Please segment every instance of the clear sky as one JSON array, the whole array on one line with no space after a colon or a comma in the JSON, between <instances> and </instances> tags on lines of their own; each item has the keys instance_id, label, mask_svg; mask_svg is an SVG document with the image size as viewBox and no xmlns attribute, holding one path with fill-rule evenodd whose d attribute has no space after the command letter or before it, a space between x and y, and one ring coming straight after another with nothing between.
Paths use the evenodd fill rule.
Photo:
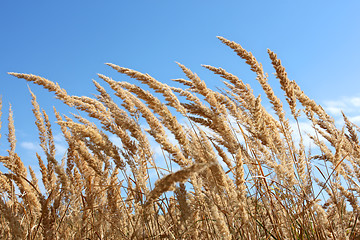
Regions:
<instances>
[{"instance_id":1,"label":"clear sky","mask_svg":"<svg viewBox=\"0 0 360 240\"><path fill-rule=\"evenodd\" d=\"M267 1L244 1L236 0L214 1L208 0L156 1L32 1L0 0L0 92L3 102L1 153L7 147L6 138L7 110L10 102L13 108L19 152L33 151L37 138L35 125L31 110L30 97L26 81L9 76L6 72L16 72L29 73L42 76L58 83L71 94L92 96L96 92L91 80L97 78L97 73L102 73L120 81L131 80L115 72L103 63L109 62L148 73L159 80L171 84L170 79L185 77L174 61L180 62L194 71L211 87L219 86L218 78L211 76L199 64L207 64L221 67L237 75L256 89L260 89L254 75L239 57L217 39L219 35L239 43L259 60L270 75L274 72L266 53L267 48L276 52L286 68L290 78L295 80L309 96L324 106L336 116L339 116L339 108L342 108L360 124L360 78L358 72L360 68L360 1ZM40 105L47 110L53 121L52 105L62 109L60 102L53 98L54 95L33 84L28 84L37 96ZM272 77L270 81L277 87L277 81Z\"/></svg>"}]
</instances>

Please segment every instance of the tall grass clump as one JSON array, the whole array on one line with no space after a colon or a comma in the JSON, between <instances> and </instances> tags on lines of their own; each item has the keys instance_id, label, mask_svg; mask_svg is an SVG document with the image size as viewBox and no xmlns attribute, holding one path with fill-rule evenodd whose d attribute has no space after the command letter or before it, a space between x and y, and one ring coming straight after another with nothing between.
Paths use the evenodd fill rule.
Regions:
<instances>
[{"instance_id":1,"label":"tall grass clump","mask_svg":"<svg viewBox=\"0 0 360 240\"><path fill-rule=\"evenodd\" d=\"M229 47L250 66L265 94L265 99L254 95L252 88L230 72L218 67L202 65L223 80L224 89L216 91L207 87L206 82L184 65L178 64L187 79L175 79L183 88L173 87L160 82L149 75L108 63L111 68L147 86L150 91L129 82L120 82L99 74L100 81L93 81L98 93L94 98L70 95L56 83L36 75L16 73L9 74L44 87L67 105L76 109L79 114L63 115L54 108L54 113L67 145L66 153L60 160L57 156L52 124L47 113L40 108L34 93L30 92L42 153L35 154L41 174L25 166L17 153L13 114L16 110L9 110L7 139L10 145L7 156L0 156L0 161L8 172L0 172L0 239L248 239L360 239L360 234L358 197L360 193L360 147L357 133L360 129L343 114L345 126L339 130L334 120L323 108L305 94L296 82L289 79L285 70L276 54L268 49L268 54L286 101L282 101L275 93L262 66L253 55L234 42L218 36L220 41ZM300 128L299 119L307 119L314 131L306 136ZM305 137L313 142L312 152L305 147ZM271 103L272 111L261 102L267 99ZM153 151L161 148L162 158Z\"/></svg>"}]
</instances>

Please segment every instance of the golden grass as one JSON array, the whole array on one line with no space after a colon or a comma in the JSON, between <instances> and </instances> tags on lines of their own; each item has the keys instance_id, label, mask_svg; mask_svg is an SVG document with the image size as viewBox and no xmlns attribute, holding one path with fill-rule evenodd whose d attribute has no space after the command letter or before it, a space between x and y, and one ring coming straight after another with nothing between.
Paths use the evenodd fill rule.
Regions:
<instances>
[{"instance_id":1,"label":"golden grass","mask_svg":"<svg viewBox=\"0 0 360 240\"><path fill-rule=\"evenodd\" d=\"M41 77L28 74L8 73L14 76L42 86L53 93L67 105L88 114L89 120L77 114L69 117L53 110L68 147L63 159L56 159L56 149L50 121L46 112L40 108L35 96L31 91L33 111L43 154L36 154L41 174L41 186L33 169L27 169L16 152L16 140L12 109L9 110L8 139L10 146L7 156L0 156L1 163L8 171L0 174L0 239L360 239L358 196L360 192L360 148L357 133L360 129L344 115L345 126L341 129L336 128L333 118L326 113L322 107L305 95L295 81L291 81L276 54L268 49L268 53L291 113L290 118L285 113L282 101L275 94L261 65L254 56L240 45L221 37L217 37L250 66L273 108L275 115L270 114L262 103L263 98L254 95L250 85L243 83L239 78L223 69L207 65L202 66L224 79L225 90L215 91L207 87L206 82L182 64L178 64L188 79L174 79L185 88L176 88L160 82L149 75L108 63L115 70L137 80L152 89L153 93L129 82L118 82L104 75L98 75L109 86L122 103L117 104L106 89L97 82L93 81L99 94L95 98L71 96L56 83ZM293 129L290 123L297 123L303 114L312 125L316 134L308 136L318 148L318 153L307 152L299 128ZM161 148L164 159L155 159L153 151L155 141ZM114 134L121 142L120 147L110 140ZM179 115L188 120L187 124L178 120ZM294 140L299 133L301 141Z\"/></svg>"}]
</instances>

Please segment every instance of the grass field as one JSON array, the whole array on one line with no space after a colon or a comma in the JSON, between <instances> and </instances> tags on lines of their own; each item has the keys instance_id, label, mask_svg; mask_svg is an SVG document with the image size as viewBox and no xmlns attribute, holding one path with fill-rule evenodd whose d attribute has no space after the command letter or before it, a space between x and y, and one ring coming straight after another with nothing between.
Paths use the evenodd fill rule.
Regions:
<instances>
[{"instance_id":1,"label":"grass field","mask_svg":"<svg viewBox=\"0 0 360 240\"><path fill-rule=\"evenodd\" d=\"M305 94L295 81L291 81L276 54L268 50L269 57L286 100L276 96L261 65L252 54L234 42L218 36L220 41L233 50L251 68L266 97L255 96L251 87L236 76L221 68L202 65L224 82L224 89L215 91L207 87L206 83L184 65L179 64L187 79L175 79L183 88L173 87L158 81L147 74L112 64L107 64L116 71L139 81L139 85L116 81L99 73L99 82L93 81L98 93L94 98L71 96L57 84L39 76L17 73L8 74L42 86L77 112L87 113L87 118L74 114L67 116L54 110L57 121L51 124L47 113L40 108L35 95L31 92L33 109L43 154L37 154L41 175L37 176L33 169L26 167L15 150L16 142L13 117L18 109L9 110L8 129L7 137L10 145L7 156L0 156L0 163L9 170L0 174L0 239L360 239L359 211L360 177L360 148L357 133L360 129L343 115L345 126L339 129L334 120L323 108ZM58 124L67 143L67 151L63 159L56 159L52 124ZM299 118L306 118L315 133L305 136L299 125ZM162 148L163 158L154 157L154 143ZM309 150L304 143L305 138L310 139L317 150ZM265 108L262 101L270 102L272 110ZM116 136L122 144L115 144L110 136ZM147 92L140 84L152 90Z\"/></svg>"}]
</instances>

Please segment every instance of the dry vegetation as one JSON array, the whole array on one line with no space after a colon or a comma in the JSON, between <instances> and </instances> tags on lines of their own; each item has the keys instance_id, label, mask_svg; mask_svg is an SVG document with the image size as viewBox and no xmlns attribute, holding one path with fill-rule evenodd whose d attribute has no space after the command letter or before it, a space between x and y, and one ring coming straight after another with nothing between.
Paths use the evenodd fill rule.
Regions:
<instances>
[{"instance_id":1,"label":"dry vegetation","mask_svg":"<svg viewBox=\"0 0 360 240\"><path fill-rule=\"evenodd\" d=\"M11 107L9 111L8 138L10 145L7 156L0 156L0 160L8 172L0 173L0 239L359 239L360 234L358 197L360 193L360 148L357 133L360 129L344 116L345 126L341 130L336 127L333 118L326 113L323 108L308 97L295 82L288 79L287 74L276 54L267 50L287 102L289 114L285 114L283 103L275 94L261 65L252 54L236 43L220 37L222 42L229 47L250 66L273 108L274 113L269 113L262 104L260 96L254 96L252 89L237 77L223 69L206 65L202 66L224 79L225 89L221 91L211 90L195 73L179 63L187 78L174 80L186 87L176 88L160 82L149 75L112 64L107 64L118 72L135 79L151 88L150 92L128 82L117 82L103 75L98 76L113 90L107 90L94 80L98 94L95 98L71 96L57 84L41 77L27 74L9 73L14 76L42 86L53 93L66 104L88 115L93 122L79 115L66 116L54 111L67 145L67 151L63 159L56 159L54 139L48 115L39 106L32 92L32 103L43 154L37 154L41 176L40 185L33 169L25 167L15 150L16 140ZM300 117L306 117L313 127L315 134L309 136L318 149L316 154L310 152L305 146L300 127L292 129L292 123L297 123ZM153 142L160 145L164 154L162 159L154 159ZM113 134L121 141L121 148L111 141ZM188 119L188 124L181 123L180 118ZM110 91L114 93L117 99L110 95Z\"/></svg>"}]
</instances>

